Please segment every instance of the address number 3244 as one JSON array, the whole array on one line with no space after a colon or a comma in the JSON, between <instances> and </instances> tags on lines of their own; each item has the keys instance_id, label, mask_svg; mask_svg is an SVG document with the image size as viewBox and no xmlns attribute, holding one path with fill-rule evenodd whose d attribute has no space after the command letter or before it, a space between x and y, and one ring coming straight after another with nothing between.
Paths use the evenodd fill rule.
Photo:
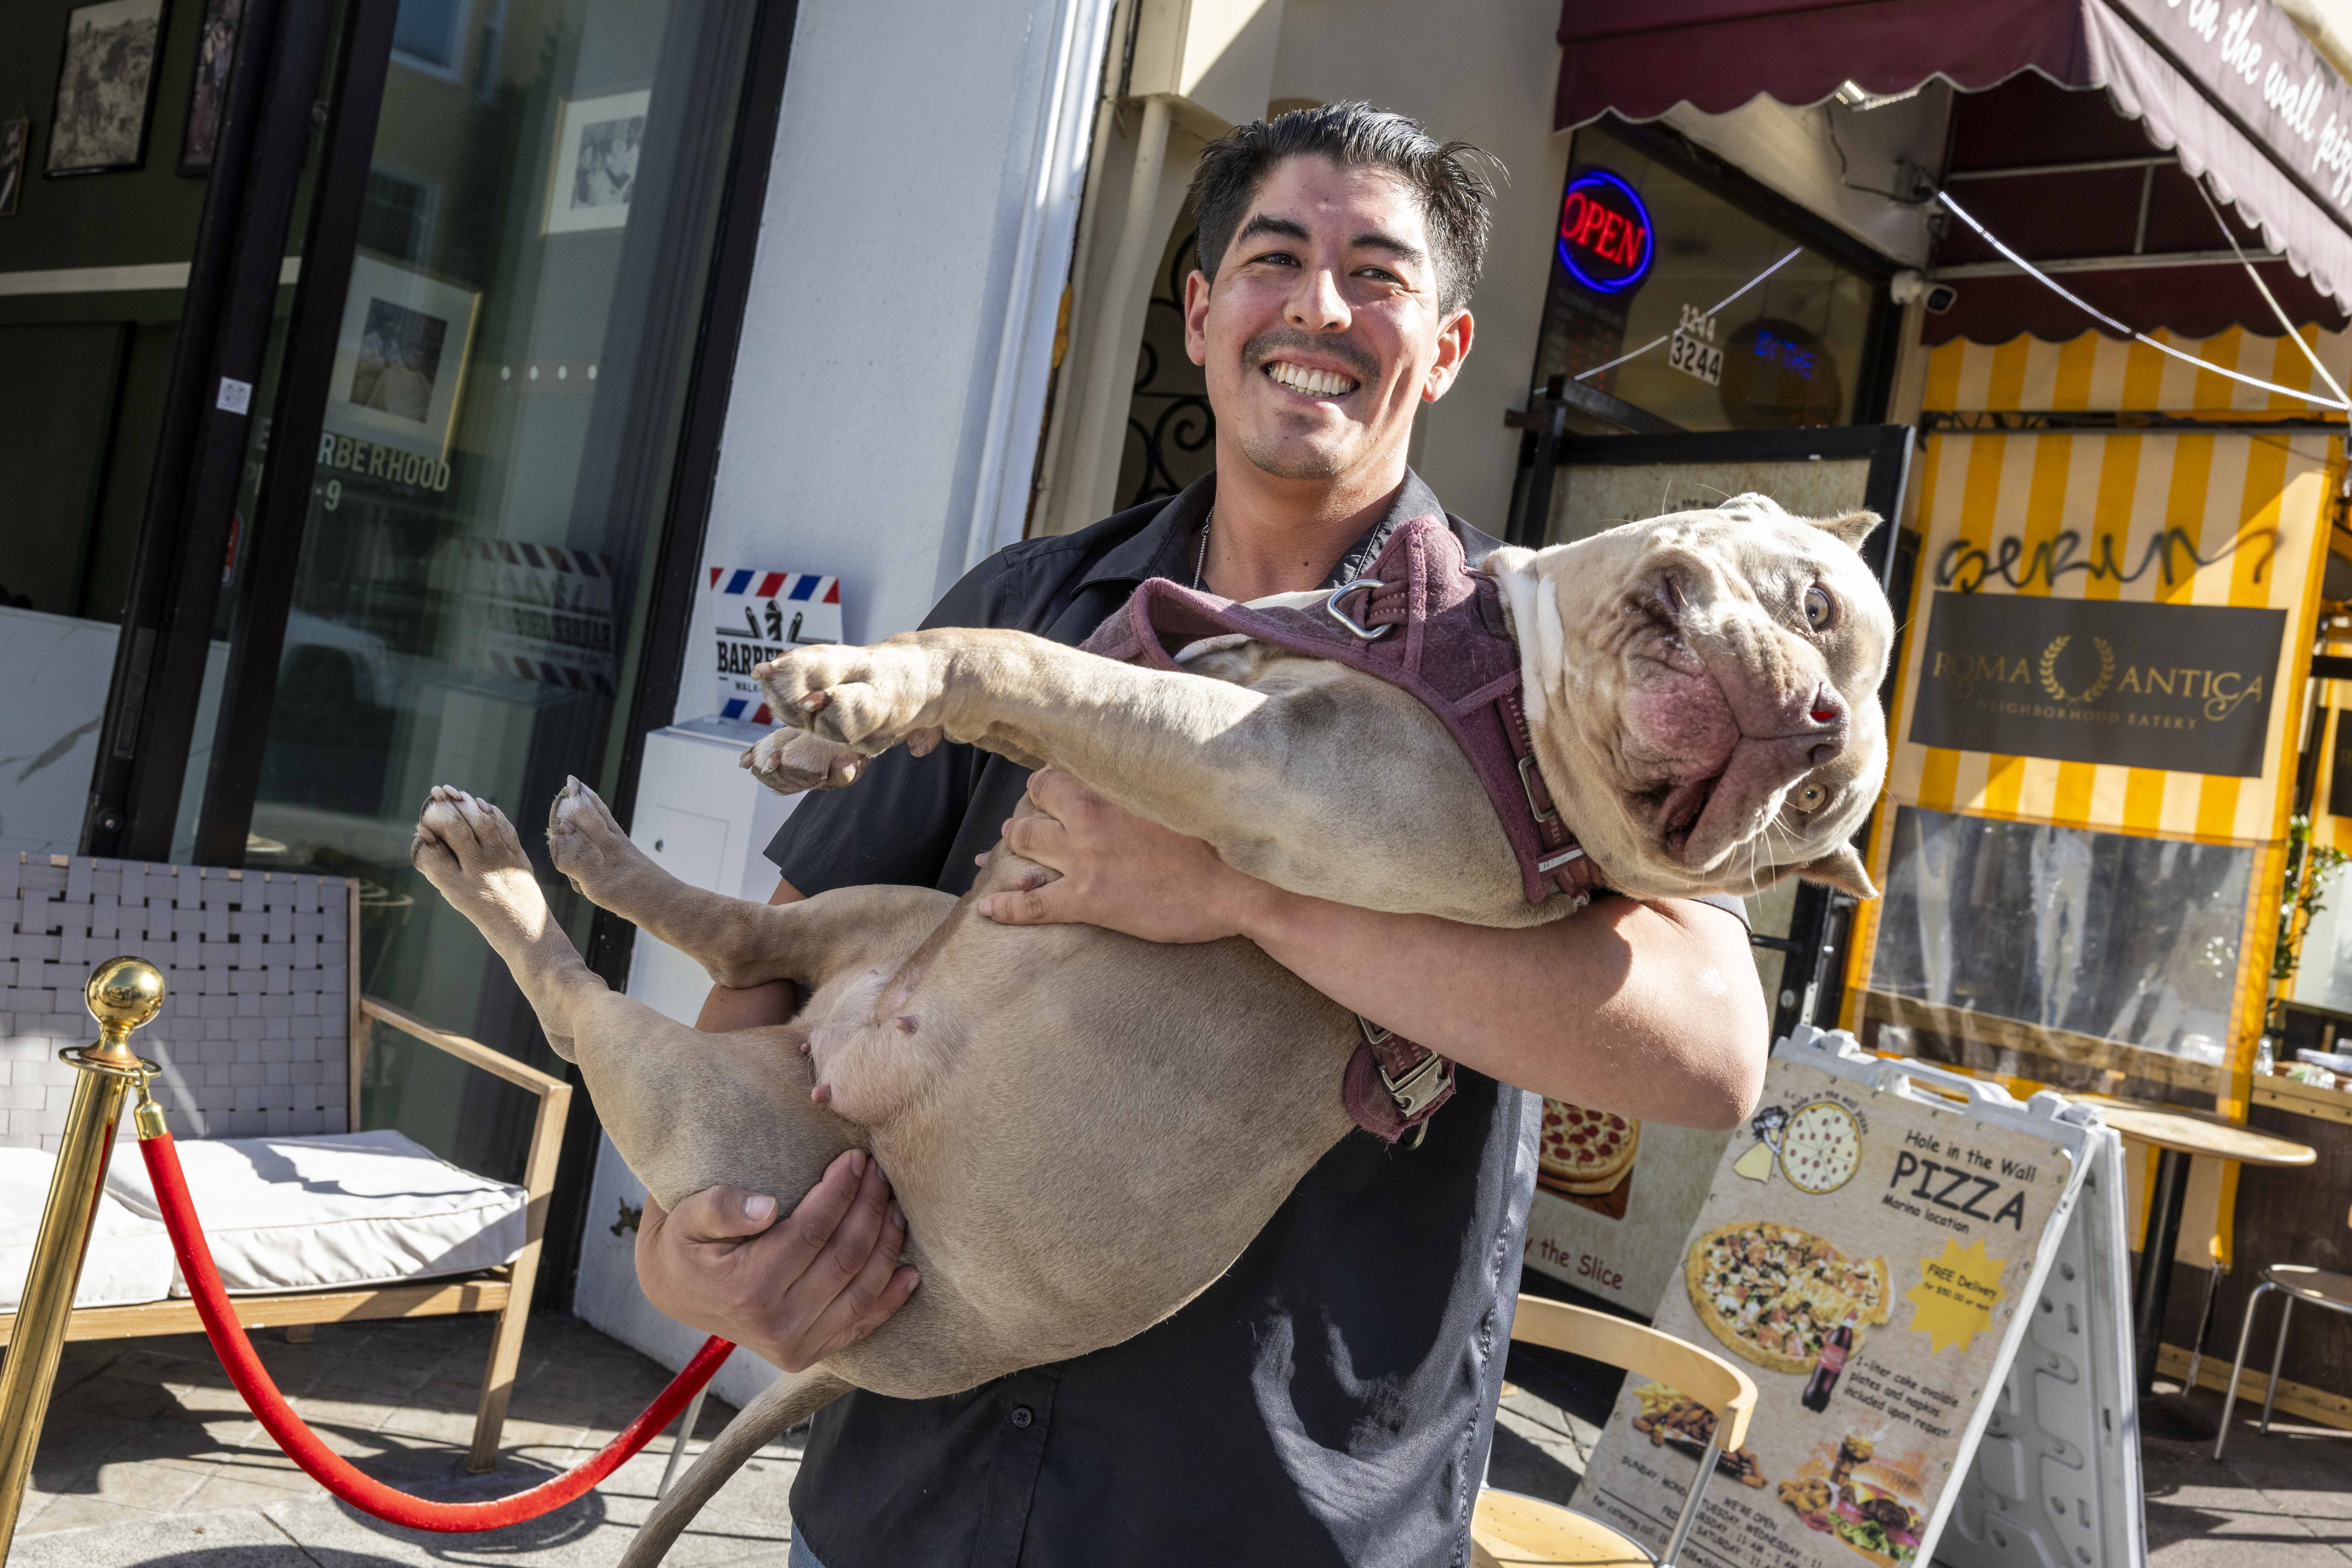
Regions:
<instances>
[{"instance_id":1,"label":"address number 3244","mask_svg":"<svg viewBox=\"0 0 2352 1568\"><path fill-rule=\"evenodd\" d=\"M1671 368L1711 384L1719 384L1724 361L1724 352L1679 329L1672 336L1669 350L1668 363Z\"/></svg>"}]
</instances>

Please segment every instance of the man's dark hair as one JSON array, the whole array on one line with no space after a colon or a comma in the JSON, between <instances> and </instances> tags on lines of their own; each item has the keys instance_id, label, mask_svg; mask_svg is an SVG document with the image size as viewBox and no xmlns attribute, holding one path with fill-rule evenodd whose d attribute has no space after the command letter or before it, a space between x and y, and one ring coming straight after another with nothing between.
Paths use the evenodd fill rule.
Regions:
<instances>
[{"instance_id":1,"label":"man's dark hair","mask_svg":"<svg viewBox=\"0 0 2352 1568\"><path fill-rule=\"evenodd\" d=\"M1441 315L1449 315L1468 302L1479 278L1491 223L1486 204L1493 187L1472 165L1473 162L1500 164L1467 142L1437 142L1417 121L1356 100L1303 109L1236 127L1204 149L1192 184L1200 265L1212 282L1252 201L1276 166L1295 156L1320 156L1343 168L1370 167L1389 171L1419 197L1432 245Z\"/></svg>"}]
</instances>

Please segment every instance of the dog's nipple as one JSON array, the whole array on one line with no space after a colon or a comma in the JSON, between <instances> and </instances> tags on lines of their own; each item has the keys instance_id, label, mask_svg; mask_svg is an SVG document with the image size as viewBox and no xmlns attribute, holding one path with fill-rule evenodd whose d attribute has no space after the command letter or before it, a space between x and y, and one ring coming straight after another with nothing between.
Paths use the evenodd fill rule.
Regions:
<instances>
[{"instance_id":1,"label":"dog's nipple","mask_svg":"<svg viewBox=\"0 0 2352 1568\"><path fill-rule=\"evenodd\" d=\"M812 1089L811 1096L813 1102L822 1105L829 1103L834 1096L829 1084L820 1083Z\"/></svg>"},{"instance_id":2,"label":"dog's nipple","mask_svg":"<svg viewBox=\"0 0 2352 1568\"><path fill-rule=\"evenodd\" d=\"M916 1032L918 1027L917 1020L909 1016L901 1016L895 1020L895 1026L900 1031L910 1035Z\"/></svg>"}]
</instances>

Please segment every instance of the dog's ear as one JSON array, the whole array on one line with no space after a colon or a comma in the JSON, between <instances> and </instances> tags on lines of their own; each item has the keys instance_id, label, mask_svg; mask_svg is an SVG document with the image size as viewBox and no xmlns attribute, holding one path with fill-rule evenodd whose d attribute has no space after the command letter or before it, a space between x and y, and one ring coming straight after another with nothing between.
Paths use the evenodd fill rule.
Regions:
<instances>
[{"instance_id":1,"label":"dog's ear","mask_svg":"<svg viewBox=\"0 0 2352 1568\"><path fill-rule=\"evenodd\" d=\"M1794 868L1797 875L1803 879L1826 885L1861 899L1875 899L1879 894L1869 879L1864 861L1851 845L1841 844L1832 852Z\"/></svg>"},{"instance_id":2,"label":"dog's ear","mask_svg":"<svg viewBox=\"0 0 2352 1568\"><path fill-rule=\"evenodd\" d=\"M1832 534L1851 548L1858 551L1864 542L1882 522L1880 515L1869 510L1855 510L1832 518L1809 520L1812 525Z\"/></svg>"}]
</instances>

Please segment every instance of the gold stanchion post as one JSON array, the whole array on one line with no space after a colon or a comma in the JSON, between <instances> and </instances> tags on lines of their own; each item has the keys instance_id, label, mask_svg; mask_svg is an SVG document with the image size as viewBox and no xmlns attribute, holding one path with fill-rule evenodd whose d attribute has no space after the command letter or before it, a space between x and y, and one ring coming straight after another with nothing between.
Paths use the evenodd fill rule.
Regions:
<instances>
[{"instance_id":1,"label":"gold stanchion post","mask_svg":"<svg viewBox=\"0 0 2352 1568\"><path fill-rule=\"evenodd\" d=\"M155 1016L164 999L164 980L153 964L128 956L108 960L93 972L85 988L86 1004L100 1027L100 1039L87 1047L60 1051L60 1058L79 1069L13 1333L0 1365L0 1563L7 1557L38 1442L125 1093L158 1069L130 1050L130 1035Z\"/></svg>"}]
</instances>

